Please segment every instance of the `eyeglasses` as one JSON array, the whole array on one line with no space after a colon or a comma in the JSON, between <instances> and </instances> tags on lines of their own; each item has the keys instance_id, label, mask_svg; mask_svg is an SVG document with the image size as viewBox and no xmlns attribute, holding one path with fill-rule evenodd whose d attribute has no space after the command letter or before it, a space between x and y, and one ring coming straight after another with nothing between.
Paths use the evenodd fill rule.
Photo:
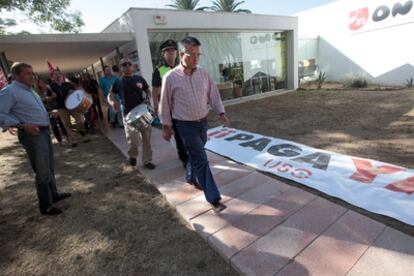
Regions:
<instances>
[{"instance_id":1,"label":"eyeglasses","mask_svg":"<svg viewBox=\"0 0 414 276\"><path fill-rule=\"evenodd\" d=\"M128 63L122 63L121 65L122 67L131 66L131 63L127 62Z\"/></svg>"},{"instance_id":2,"label":"eyeglasses","mask_svg":"<svg viewBox=\"0 0 414 276\"><path fill-rule=\"evenodd\" d=\"M200 58L202 55L202 53L192 53L184 52L184 55L188 56L186 57L195 58L195 57Z\"/></svg>"}]
</instances>

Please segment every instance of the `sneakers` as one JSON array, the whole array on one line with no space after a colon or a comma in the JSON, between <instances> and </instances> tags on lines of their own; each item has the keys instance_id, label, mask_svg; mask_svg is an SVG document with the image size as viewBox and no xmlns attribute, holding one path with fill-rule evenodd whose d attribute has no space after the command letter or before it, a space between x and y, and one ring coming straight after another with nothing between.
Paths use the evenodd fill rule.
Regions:
<instances>
[{"instance_id":1,"label":"sneakers","mask_svg":"<svg viewBox=\"0 0 414 276\"><path fill-rule=\"evenodd\" d=\"M152 170L156 168L156 166L152 163L150 162L146 164L145 163L144 167L150 170Z\"/></svg>"},{"instance_id":2,"label":"sneakers","mask_svg":"<svg viewBox=\"0 0 414 276\"><path fill-rule=\"evenodd\" d=\"M134 166L138 165L137 164L137 162L136 158L129 157L131 158L128 159L129 165Z\"/></svg>"},{"instance_id":3,"label":"sneakers","mask_svg":"<svg viewBox=\"0 0 414 276\"><path fill-rule=\"evenodd\" d=\"M227 206L223 204L219 199L216 203L212 204L211 205L213 210L216 214L221 212L222 211L227 208Z\"/></svg>"}]
</instances>

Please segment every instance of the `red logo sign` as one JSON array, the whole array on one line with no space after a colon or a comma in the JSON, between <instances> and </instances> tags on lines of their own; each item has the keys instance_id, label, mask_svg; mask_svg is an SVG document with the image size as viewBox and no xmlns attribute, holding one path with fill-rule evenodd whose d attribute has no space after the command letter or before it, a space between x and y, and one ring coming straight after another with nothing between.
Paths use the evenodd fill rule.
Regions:
<instances>
[{"instance_id":1,"label":"red logo sign","mask_svg":"<svg viewBox=\"0 0 414 276\"><path fill-rule=\"evenodd\" d=\"M349 28L352 30L357 30L364 26L367 22L369 17L369 11L368 7L364 7L364 8L351 12L349 16Z\"/></svg>"}]
</instances>

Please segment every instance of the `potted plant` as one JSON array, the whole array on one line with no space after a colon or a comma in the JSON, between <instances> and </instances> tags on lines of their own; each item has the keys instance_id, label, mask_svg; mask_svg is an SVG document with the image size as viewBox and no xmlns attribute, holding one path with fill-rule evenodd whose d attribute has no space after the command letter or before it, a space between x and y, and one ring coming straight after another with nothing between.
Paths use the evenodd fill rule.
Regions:
<instances>
[{"instance_id":1,"label":"potted plant","mask_svg":"<svg viewBox=\"0 0 414 276\"><path fill-rule=\"evenodd\" d=\"M236 65L232 67L230 67L230 74L229 79L232 81L233 85L233 97L236 98L242 97L243 76L243 70L241 65Z\"/></svg>"}]
</instances>

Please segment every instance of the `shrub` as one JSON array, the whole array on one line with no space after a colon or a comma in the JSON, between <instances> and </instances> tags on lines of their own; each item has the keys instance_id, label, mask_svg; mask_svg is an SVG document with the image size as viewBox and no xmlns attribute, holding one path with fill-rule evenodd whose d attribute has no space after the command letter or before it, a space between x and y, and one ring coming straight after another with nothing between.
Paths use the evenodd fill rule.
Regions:
<instances>
[{"instance_id":1,"label":"shrub","mask_svg":"<svg viewBox=\"0 0 414 276\"><path fill-rule=\"evenodd\" d=\"M361 77L357 77L353 79L352 79L347 82L346 86L352 88L366 88L368 85L367 80Z\"/></svg>"}]
</instances>

